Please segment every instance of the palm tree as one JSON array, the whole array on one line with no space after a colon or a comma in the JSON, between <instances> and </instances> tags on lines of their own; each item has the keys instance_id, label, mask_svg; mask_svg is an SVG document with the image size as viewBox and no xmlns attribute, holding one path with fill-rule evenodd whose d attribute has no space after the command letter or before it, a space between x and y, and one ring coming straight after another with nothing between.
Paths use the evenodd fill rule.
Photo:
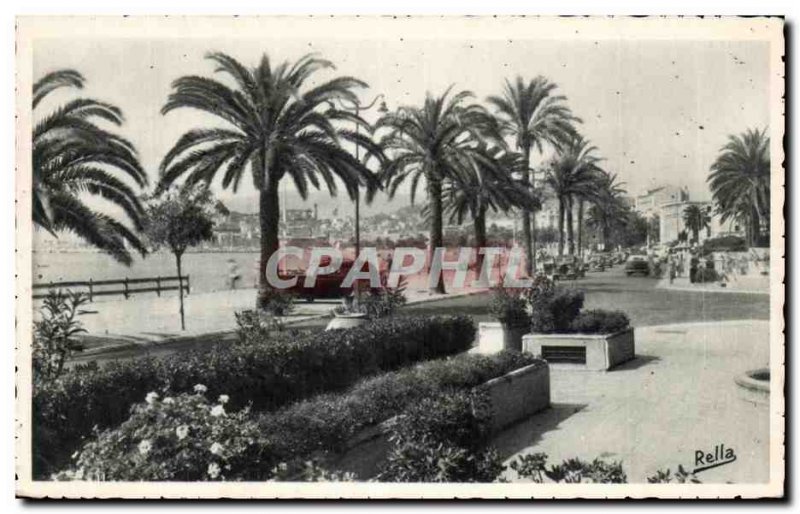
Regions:
<instances>
[{"instance_id":1,"label":"palm tree","mask_svg":"<svg viewBox=\"0 0 800 514\"><path fill-rule=\"evenodd\" d=\"M353 122L371 134L371 127L358 116L332 106L337 99L357 103L356 88L366 87L366 83L351 77L337 77L304 90L304 86L317 71L334 68L331 62L307 54L294 63L285 62L273 68L266 53L256 67L249 68L224 53L210 53L206 57L217 65L215 72L224 73L232 82L233 88L215 79L199 76L184 76L172 82L173 90L162 110L163 115L179 108L193 108L212 115L225 123L225 128L204 128L191 130L181 136L162 161L159 191L185 175L185 184L211 183L218 174L222 176L222 186L236 191L248 168L259 197L259 211L261 238L260 249L258 308L264 308L271 289L265 273L268 260L279 248L279 182L288 176L302 198L306 200L310 185L319 190L322 181L332 196L337 192L337 178L343 183L350 198L354 200L360 187L369 186L368 202L377 180L365 164L352 156L342 145L343 139L365 148L368 156L382 155L367 135L334 125L337 120Z\"/></svg>"},{"instance_id":2,"label":"palm tree","mask_svg":"<svg viewBox=\"0 0 800 514\"><path fill-rule=\"evenodd\" d=\"M455 176L472 158L478 132L488 130L491 121L485 110L474 104L464 105L465 101L473 96L471 92L463 91L451 96L451 87L440 96L434 97L429 92L422 107L399 107L396 112L384 114L374 128L385 128L389 130L380 140L380 145L388 155L381 174L390 197L394 196L399 186L408 180L411 186L411 200L413 204L420 181L424 179L427 190L430 213L430 246L431 256L435 249L443 246L443 187L446 178ZM442 294L446 291L441 275L437 283L431 288L432 292Z\"/></svg>"},{"instance_id":3,"label":"palm tree","mask_svg":"<svg viewBox=\"0 0 800 514\"><path fill-rule=\"evenodd\" d=\"M748 226L750 244L759 244L759 237L764 228L767 238L769 233L770 177L770 157L769 148L770 140L765 129L749 129L742 134L729 136L727 144L722 147L721 152L711 167L711 173L708 178L713 197L722 222L732 219L743 220Z\"/></svg>"},{"instance_id":4,"label":"palm tree","mask_svg":"<svg viewBox=\"0 0 800 514\"><path fill-rule=\"evenodd\" d=\"M124 122L120 108L107 103L87 98L78 98L69 101L46 114L34 125L32 136L32 217L34 224L54 234L61 231L70 231L127 266L133 261L127 246L133 247L143 255L147 252L135 232L142 228L143 208L133 187L116 175L120 174L131 180L140 188L147 184L147 175L139 164L135 149L129 141L96 125L93 120L102 120L118 126ZM83 89L85 78L76 70L64 69L46 74L33 85L32 107L35 111L42 101L56 90L69 87ZM100 198L121 209L132 226L133 230L112 216L98 211L86 204L87 196Z\"/></svg>"},{"instance_id":5,"label":"palm tree","mask_svg":"<svg viewBox=\"0 0 800 514\"><path fill-rule=\"evenodd\" d=\"M594 155L596 147L590 145L589 141L579 136L575 136L570 142L562 147L551 161L546 172L545 182L553 191L559 202L559 255L563 255L564 247L564 225L566 216L568 248L568 254L574 254L573 209L573 203L575 195L584 194L586 190L595 180L598 168L596 164L600 159Z\"/></svg>"},{"instance_id":6,"label":"palm tree","mask_svg":"<svg viewBox=\"0 0 800 514\"><path fill-rule=\"evenodd\" d=\"M532 168L531 163L531 152L535 149L541 154L546 143L558 149L575 135L574 124L582 121L571 113L570 109L565 105L566 96L553 94L558 86L541 75L527 82L519 75L514 82L506 80L501 96L490 96L487 101L493 105L497 112L502 133L514 138L516 147L523 155L527 166L522 175L522 180L535 187L535 181L529 172ZM527 274L532 275L536 267L535 258L535 208L531 206L522 210L523 241L527 259Z\"/></svg>"},{"instance_id":7,"label":"palm tree","mask_svg":"<svg viewBox=\"0 0 800 514\"><path fill-rule=\"evenodd\" d=\"M709 227L710 219L706 211L696 204L693 204L686 207L683 212L683 220L685 225L692 233L694 242L698 242L700 231Z\"/></svg>"},{"instance_id":8,"label":"palm tree","mask_svg":"<svg viewBox=\"0 0 800 514\"><path fill-rule=\"evenodd\" d=\"M601 170L597 177L595 193L591 197L591 205L587 211L587 223L601 234L602 245L606 246L611 236L611 231L622 226L627 218L627 207L622 200L622 196L625 192L624 183L619 182L616 174Z\"/></svg>"},{"instance_id":9,"label":"palm tree","mask_svg":"<svg viewBox=\"0 0 800 514\"><path fill-rule=\"evenodd\" d=\"M459 173L446 180L443 192L444 211L448 216L451 223L461 224L467 216L471 216L473 222L477 269L482 270L483 257L479 250L487 246L486 216L489 211L498 212L507 212L514 208L533 205L538 208L539 200L525 183L512 177L525 169L525 163L520 154L507 152L498 146L489 147L482 143L470 153L471 159L458 169ZM481 277L487 281L489 277Z\"/></svg>"}]
</instances>

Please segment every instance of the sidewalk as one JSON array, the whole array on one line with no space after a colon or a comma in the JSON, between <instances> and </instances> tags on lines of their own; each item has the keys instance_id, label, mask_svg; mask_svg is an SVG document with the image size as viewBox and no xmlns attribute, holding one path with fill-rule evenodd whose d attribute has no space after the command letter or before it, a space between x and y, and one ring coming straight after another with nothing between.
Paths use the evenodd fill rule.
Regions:
<instances>
[{"instance_id":1,"label":"sidewalk","mask_svg":"<svg viewBox=\"0 0 800 514\"><path fill-rule=\"evenodd\" d=\"M719 282L707 283L699 283L691 284L688 277L683 277L675 278L671 285L668 278L661 279L656 287L664 289L712 293L732 293L769 295L769 277L758 275L746 275L744 276L737 276L735 280L731 280L727 282L725 287L722 287Z\"/></svg>"},{"instance_id":2,"label":"sidewalk","mask_svg":"<svg viewBox=\"0 0 800 514\"><path fill-rule=\"evenodd\" d=\"M193 339L197 340L229 336L236 329L235 312L255 308L257 289L238 289L234 290L189 294L184 299L186 331L180 330L179 300L177 295L148 296L142 295L125 299L87 304L84 309L90 313L80 317L88 333L86 337L89 348L76 356L83 359L110 351L136 347L148 347ZM434 301L440 301L485 292L486 288L466 288L448 290L446 295L429 294L425 282L413 278L409 281L406 291L407 304L416 304ZM308 320L328 317L332 309L341 304L341 300L318 300L312 303L297 301L295 311L284 321L288 326Z\"/></svg>"},{"instance_id":3,"label":"sidewalk","mask_svg":"<svg viewBox=\"0 0 800 514\"><path fill-rule=\"evenodd\" d=\"M769 480L769 447L770 427L769 406L747 402L734 380L736 376L750 369L769 366L769 321L743 321L668 325L636 328L636 359L608 372L551 370L551 408L498 434L492 442L508 463L518 455L537 452L546 452L552 465L574 456L588 461L598 457L611 461L621 460L630 482L641 483L660 469L671 468L673 475L680 463L689 471L695 470L695 451L714 452L714 446L721 445L733 449L737 458L735 462L699 473L698 478L706 483L760 483ZM509 471L507 478L515 481L516 475Z\"/></svg>"}]
</instances>

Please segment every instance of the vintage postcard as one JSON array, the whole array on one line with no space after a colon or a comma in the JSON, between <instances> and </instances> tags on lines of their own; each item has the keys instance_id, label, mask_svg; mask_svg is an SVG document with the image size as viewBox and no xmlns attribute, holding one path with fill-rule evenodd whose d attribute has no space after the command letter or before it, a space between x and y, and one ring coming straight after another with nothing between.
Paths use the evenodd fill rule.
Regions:
<instances>
[{"instance_id":1,"label":"vintage postcard","mask_svg":"<svg viewBox=\"0 0 800 514\"><path fill-rule=\"evenodd\" d=\"M784 208L784 20L779 17L459 17L455 16L93 17L18 17L16 47L16 196L17 202L16 495L39 498L773 498L785 495Z\"/></svg>"}]
</instances>

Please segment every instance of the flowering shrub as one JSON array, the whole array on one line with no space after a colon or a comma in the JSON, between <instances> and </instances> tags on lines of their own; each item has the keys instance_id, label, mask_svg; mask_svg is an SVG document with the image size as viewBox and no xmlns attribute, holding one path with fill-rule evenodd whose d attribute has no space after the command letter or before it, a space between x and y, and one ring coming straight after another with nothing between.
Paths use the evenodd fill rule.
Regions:
<instances>
[{"instance_id":1,"label":"flowering shrub","mask_svg":"<svg viewBox=\"0 0 800 514\"><path fill-rule=\"evenodd\" d=\"M300 334L282 332L271 337L267 345L257 340L236 344L219 344L206 351L186 351L159 359L148 358L108 363L103 366L76 366L51 382L33 385L33 426L34 476L45 477L67 464L69 457L93 431L95 425L101 429L117 426L129 417L130 407L151 391L175 394L190 391L196 383L209 384L209 395L230 394L233 411L249 404L257 411L273 410L292 402L328 391L345 389L363 377L398 368L412 363L462 352L471 347L476 329L468 316L394 316L352 329Z\"/></svg>"},{"instance_id":2,"label":"flowering shrub","mask_svg":"<svg viewBox=\"0 0 800 514\"><path fill-rule=\"evenodd\" d=\"M118 481L163 480L193 481L255 479L264 473L262 462L264 452L268 447L262 439L247 409L232 413L226 412L225 405L229 398L223 395L212 403L205 396L206 386L197 385L194 393L162 398L155 392L148 393L144 403L133 406L130 418L117 428L105 431L77 453L73 468L57 475L57 479L65 480L72 479Z\"/></svg>"}]
</instances>

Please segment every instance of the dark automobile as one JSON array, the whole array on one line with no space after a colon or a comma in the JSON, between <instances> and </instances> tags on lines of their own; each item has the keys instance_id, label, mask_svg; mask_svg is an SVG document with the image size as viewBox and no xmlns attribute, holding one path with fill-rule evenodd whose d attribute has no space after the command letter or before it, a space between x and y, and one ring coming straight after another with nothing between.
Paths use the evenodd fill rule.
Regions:
<instances>
[{"instance_id":1,"label":"dark automobile","mask_svg":"<svg viewBox=\"0 0 800 514\"><path fill-rule=\"evenodd\" d=\"M625 265L625 272L628 277L636 273L646 276L650 275L650 268L648 258L643 255L631 255L628 259Z\"/></svg>"},{"instance_id":2,"label":"dark automobile","mask_svg":"<svg viewBox=\"0 0 800 514\"><path fill-rule=\"evenodd\" d=\"M368 280L356 280L351 287L342 287L343 281L354 264L353 260L345 260L337 271L330 274L323 274L317 275L315 283L312 287L305 287L305 271L296 271L279 273L280 278L285 279L297 277L296 285L285 290L311 303L316 299L329 299L346 297L353 293L356 288L362 291L369 291L371 288ZM387 275L386 270L380 270L379 272L382 288L386 283ZM325 258L319 265L324 266L330 265L330 260ZM366 271L368 263L361 270Z\"/></svg>"}]
</instances>

